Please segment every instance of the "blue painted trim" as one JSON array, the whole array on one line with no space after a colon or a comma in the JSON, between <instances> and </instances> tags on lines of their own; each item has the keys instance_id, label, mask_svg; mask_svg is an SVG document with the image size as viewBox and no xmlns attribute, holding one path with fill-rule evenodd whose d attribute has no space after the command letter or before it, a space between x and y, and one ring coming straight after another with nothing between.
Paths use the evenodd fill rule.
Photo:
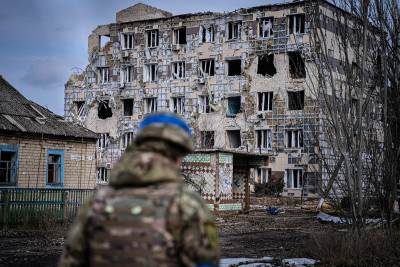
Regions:
<instances>
[{"instance_id":1,"label":"blue painted trim","mask_svg":"<svg viewBox=\"0 0 400 267\"><path fill-rule=\"evenodd\" d=\"M155 124L164 124L173 125L183 130L184 131L191 137L191 130L188 124L183 120L179 118L172 115L166 114L152 114L154 115L150 115L145 118L140 122L139 127L140 130L150 125Z\"/></svg>"},{"instance_id":2,"label":"blue painted trim","mask_svg":"<svg viewBox=\"0 0 400 267\"><path fill-rule=\"evenodd\" d=\"M16 169L14 175L13 173L14 178L13 176L15 182L10 184L5 184L1 186L5 186L10 185L16 186L18 184L19 168L19 145L17 144L0 144L0 153L1 155L1 151L14 152L16 153Z\"/></svg>"},{"instance_id":3,"label":"blue painted trim","mask_svg":"<svg viewBox=\"0 0 400 267\"><path fill-rule=\"evenodd\" d=\"M45 167L46 171L45 181L46 187L50 187L52 188L56 187L61 188L64 186L64 150L58 149L48 149L47 152L46 163ZM49 184L48 181L48 164L49 154L61 155L60 156L61 165L60 172L60 183L56 184Z\"/></svg>"}]
</instances>

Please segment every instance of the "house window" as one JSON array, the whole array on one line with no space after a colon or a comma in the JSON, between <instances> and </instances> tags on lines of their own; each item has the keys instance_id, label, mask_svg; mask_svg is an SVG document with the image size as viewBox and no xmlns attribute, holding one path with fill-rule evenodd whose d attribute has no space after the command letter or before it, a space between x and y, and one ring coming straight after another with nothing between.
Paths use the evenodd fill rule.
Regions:
<instances>
[{"instance_id":1,"label":"house window","mask_svg":"<svg viewBox=\"0 0 400 267\"><path fill-rule=\"evenodd\" d=\"M259 22L259 37L264 38L272 37L273 35L273 22L274 18L273 17L270 17L266 18L261 18Z\"/></svg>"},{"instance_id":2,"label":"house window","mask_svg":"<svg viewBox=\"0 0 400 267\"><path fill-rule=\"evenodd\" d=\"M214 147L214 131L200 131L200 136L201 148L203 148L210 149Z\"/></svg>"},{"instance_id":3,"label":"house window","mask_svg":"<svg viewBox=\"0 0 400 267\"><path fill-rule=\"evenodd\" d=\"M273 92L259 92L258 95L258 111L272 111L272 104L273 96Z\"/></svg>"},{"instance_id":4,"label":"house window","mask_svg":"<svg viewBox=\"0 0 400 267\"><path fill-rule=\"evenodd\" d=\"M146 31L146 46L149 48L157 47L159 43L158 39L159 31L157 30L148 30L150 31Z\"/></svg>"},{"instance_id":5,"label":"house window","mask_svg":"<svg viewBox=\"0 0 400 267\"><path fill-rule=\"evenodd\" d=\"M132 33L124 33L121 35L122 43L122 49L124 50L129 49L133 49L134 43L134 34Z\"/></svg>"},{"instance_id":6,"label":"house window","mask_svg":"<svg viewBox=\"0 0 400 267\"><path fill-rule=\"evenodd\" d=\"M123 134L121 138L122 140L121 144L124 149L133 142L134 138L134 133L132 132L127 132Z\"/></svg>"},{"instance_id":7,"label":"house window","mask_svg":"<svg viewBox=\"0 0 400 267\"><path fill-rule=\"evenodd\" d=\"M257 169L257 182L264 184L268 183L269 180L271 176L271 169L266 167L260 167L258 168Z\"/></svg>"},{"instance_id":8,"label":"house window","mask_svg":"<svg viewBox=\"0 0 400 267\"><path fill-rule=\"evenodd\" d=\"M179 114L183 114L185 109L185 98L183 97L173 97L171 98L172 106L171 104L172 110L172 112Z\"/></svg>"},{"instance_id":9,"label":"house window","mask_svg":"<svg viewBox=\"0 0 400 267\"><path fill-rule=\"evenodd\" d=\"M211 26L201 26L201 30L202 42L213 42L215 41L214 36L215 32L214 29L214 25L209 25Z\"/></svg>"},{"instance_id":10,"label":"house window","mask_svg":"<svg viewBox=\"0 0 400 267\"><path fill-rule=\"evenodd\" d=\"M272 149L272 137L271 130L269 129L261 129L254 132L256 132L256 136L257 148L262 149Z\"/></svg>"},{"instance_id":11,"label":"house window","mask_svg":"<svg viewBox=\"0 0 400 267\"><path fill-rule=\"evenodd\" d=\"M100 184L107 184L108 182L108 173L109 173L107 168L103 167L99 167L98 169L97 167L97 183Z\"/></svg>"},{"instance_id":12,"label":"house window","mask_svg":"<svg viewBox=\"0 0 400 267\"><path fill-rule=\"evenodd\" d=\"M233 97L228 97L228 105L227 116L234 116L238 113L240 112L241 102L241 96L231 96Z\"/></svg>"},{"instance_id":13,"label":"house window","mask_svg":"<svg viewBox=\"0 0 400 267\"><path fill-rule=\"evenodd\" d=\"M14 185L16 184L18 168L18 149L17 145L0 145L0 185Z\"/></svg>"},{"instance_id":14,"label":"house window","mask_svg":"<svg viewBox=\"0 0 400 267\"><path fill-rule=\"evenodd\" d=\"M306 74L305 63L299 51L296 51L292 52L288 52L289 62L289 69L290 77L294 79L306 78Z\"/></svg>"},{"instance_id":15,"label":"house window","mask_svg":"<svg viewBox=\"0 0 400 267\"><path fill-rule=\"evenodd\" d=\"M303 184L303 170L301 169L287 169L285 170L286 182L286 188L292 189L295 188L302 188Z\"/></svg>"},{"instance_id":16,"label":"house window","mask_svg":"<svg viewBox=\"0 0 400 267\"><path fill-rule=\"evenodd\" d=\"M133 82L134 67L132 66L127 66L122 69L123 80L122 78L122 80L127 83Z\"/></svg>"},{"instance_id":17,"label":"house window","mask_svg":"<svg viewBox=\"0 0 400 267\"><path fill-rule=\"evenodd\" d=\"M241 29L241 21L234 21L236 22L232 22L228 23L228 40L240 39Z\"/></svg>"},{"instance_id":18,"label":"house window","mask_svg":"<svg viewBox=\"0 0 400 267\"><path fill-rule=\"evenodd\" d=\"M241 75L242 70L241 69L241 59L234 59L232 60L227 60L228 68L228 76L234 76Z\"/></svg>"},{"instance_id":19,"label":"house window","mask_svg":"<svg viewBox=\"0 0 400 267\"><path fill-rule=\"evenodd\" d=\"M300 130L287 130L286 133L286 147L289 148L302 148L303 146L303 131L299 129Z\"/></svg>"},{"instance_id":20,"label":"house window","mask_svg":"<svg viewBox=\"0 0 400 267\"><path fill-rule=\"evenodd\" d=\"M102 84L109 83L110 79L110 77L109 68L107 67L105 68L99 68L99 73L100 73L99 78L100 80L98 81Z\"/></svg>"},{"instance_id":21,"label":"house window","mask_svg":"<svg viewBox=\"0 0 400 267\"><path fill-rule=\"evenodd\" d=\"M209 98L209 96L207 95L202 95L204 96L199 96L199 113L208 113L213 112L213 110L210 105Z\"/></svg>"},{"instance_id":22,"label":"house window","mask_svg":"<svg viewBox=\"0 0 400 267\"><path fill-rule=\"evenodd\" d=\"M213 59L203 59L205 60L200 60L200 77L214 76L215 72L215 60Z\"/></svg>"},{"instance_id":23,"label":"house window","mask_svg":"<svg viewBox=\"0 0 400 267\"><path fill-rule=\"evenodd\" d=\"M98 118L102 119L106 119L112 117L112 110L109 104L109 100L100 100L98 104Z\"/></svg>"},{"instance_id":24,"label":"house window","mask_svg":"<svg viewBox=\"0 0 400 267\"><path fill-rule=\"evenodd\" d=\"M96 83L97 79L96 76L96 72L94 71L86 71L85 74L86 72L86 77L85 77L88 83Z\"/></svg>"},{"instance_id":25,"label":"house window","mask_svg":"<svg viewBox=\"0 0 400 267\"><path fill-rule=\"evenodd\" d=\"M301 34L305 33L305 15L303 14L295 14L297 15L292 15L288 16L289 18L289 34Z\"/></svg>"},{"instance_id":26,"label":"house window","mask_svg":"<svg viewBox=\"0 0 400 267\"><path fill-rule=\"evenodd\" d=\"M274 65L274 54L267 54L259 56L258 55L258 60L257 73L260 74L264 76L272 77L273 76L277 73L277 71Z\"/></svg>"},{"instance_id":27,"label":"house window","mask_svg":"<svg viewBox=\"0 0 400 267\"><path fill-rule=\"evenodd\" d=\"M186 29L184 26L183 28L175 29L173 31L173 44L186 44Z\"/></svg>"},{"instance_id":28,"label":"house window","mask_svg":"<svg viewBox=\"0 0 400 267\"><path fill-rule=\"evenodd\" d=\"M99 44L101 49L103 49L110 41L110 36L104 35L100 35L99 38Z\"/></svg>"},{"instance_id":29,"label":"house window","mask_svg":"<svg viewBox=\"0 0 400 267\"><path fill-rule=\"evenodd\" d=\"M174 62L172 65L172 73L173 79L180 79L185 78L185 65L186 65L184 61L180 61L178 62Z\"/></svg>"},{"instance_id":30,"label":"house window","mask_svg":"<svg viewBox=\"0 0 400 267\"><path fill-rule=\"evenodd\" d=\"M288 91L288 106L289 110L303 110L304 108L304 92L303 90L301 91Z\"/></svg>"},{"instance_id":31,"label":"house window","mask_svg":"<svg viewBox=\"0 0 400 267\"><path fill-rule=\"evenodd\" d=\"M157 64L146 64L144 67L144 82L153 82L157 81L158 77L157 68Z\"/></svg>"},{"instance_id":32,"label":"house window","mask_svg":"<svg viewBox=\"0 0 400 267\"><path fill-rule=\"evenodd\" d=\"M108 147L110 139L109 133L102 133L101 132L100 137L97 141L97 148L100 149L104 149Z\"/></svg>"},{"instance_id":33,"label":"house window","mask_svg":"<svg viewBox=\"0 0 400 267\"><path fill-rule=\"evenodd\" d=\"M134 100L132 99L123 99L123 110L124 116L132 116L134 112Z\"/></svg>"},{"instance_id":34,"label":"house window","mask_svg":"<svg viewBox=\"0 0 400 267\"><path fill-rule=\"evenodd\" d=\"M63 150L50 150L49 148L47 156L47 177L46 184L49 185L58 186L62 186L63 182L64 170L64 161L63 157L64 153Z\"/></svg>"},{"instance_id":35,"label":"house window","mask_svg":"<svg viewBox=\"0 0 400 267\"><path fill-rule=\"evenodd\" d=\"M241 135L240 130L227 130L228 144L229 148L239 148L241 145Z\"/></svg>"},{"instance_id":36,"label":"house window","mask_svg":"<svg viewBox=\"0 0 400 267\"><path fill-rule=\"evenodd\" d=\"M144 113L152 113L157 112L158 109L157 104L157 98L155 97L151 97L149 98L144 98Z\"/></svg>"},{"instance_id":37,"label":"house window","mask_svg":"<svg viewBox=\"0 0 400 267\"><path fill-rule=\"evenodd\" d=\"M79 117L82 112L84 107L85 101L74 101L73 104L74 104L74 108L75 114L79 115Z\"/></svg>"}]
</instances>

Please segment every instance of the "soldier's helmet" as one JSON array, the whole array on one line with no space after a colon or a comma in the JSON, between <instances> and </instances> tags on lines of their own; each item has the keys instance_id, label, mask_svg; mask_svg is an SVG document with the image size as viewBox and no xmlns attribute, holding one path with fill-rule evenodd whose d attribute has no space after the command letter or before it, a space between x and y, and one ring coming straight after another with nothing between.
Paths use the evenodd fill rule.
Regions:
<instances>
[{"instance_id":1,"label":"soldier's helmet","mask_svg":"<svg viewBox=\"0 0 400 267\"><path fill-rule=\"evenodd\" d=\"M140 122L139 127L139 132L135 140L135 144L140 144L147 141L163 141L168 143L178 150L184 155L193 151L192 135L190 127L184 120L172 113L154 113L147 116Z\"/></svg>"}]
</instances>

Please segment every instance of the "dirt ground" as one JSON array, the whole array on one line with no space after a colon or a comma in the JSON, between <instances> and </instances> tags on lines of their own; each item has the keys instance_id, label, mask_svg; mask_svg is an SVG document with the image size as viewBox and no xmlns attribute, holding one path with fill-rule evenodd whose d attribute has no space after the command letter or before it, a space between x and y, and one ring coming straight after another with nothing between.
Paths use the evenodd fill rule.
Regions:
<instances>
[{"instance_id":1,"label":"dirt ground","mask_svg":"<svg viewBox=\"0 0 400 267\"><path fill-rule=\"evenodd\" d=\"M218 214L217 222L223 258L232 257L255 257L270 256L279 258L298 257L306 257L304 249L312 239L312 234L337 230L337 226L329 224L322 224L315 219L316 213L310 209L305 209L298 206L286 206L281 203L272 203L281 205L286 213L275 215L270 215L260 206L253 206L249 214L228 213ZM29 230L0 230L0 266L56 266L64 242L65 228L51 231ZM258 204L271 204L263 200L252 200Z\"/></svg>"}]
</instances>

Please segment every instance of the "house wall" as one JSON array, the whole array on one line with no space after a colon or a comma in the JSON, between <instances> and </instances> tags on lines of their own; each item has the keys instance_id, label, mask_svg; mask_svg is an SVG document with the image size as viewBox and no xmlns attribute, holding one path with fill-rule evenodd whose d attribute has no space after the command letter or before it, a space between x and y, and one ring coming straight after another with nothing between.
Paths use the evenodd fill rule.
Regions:
<instances>
[{"instance_id":1,"label":"house wall","mask_svg":"<svg viewBox=\"0 0 400 267\"><path fill-rule=\"evenodd\" d=\"M17 187L32 188L51 188L51 185L46 185L48 152L52 150L62 151L63 153L63 188L77 188L88 189L95 188L96 184L96 147L94 141L76 141L54 140L45 139L43 140L31 138L22 138L6 136L0 136L0 146L11 145L17 149L18 157Z\"/></svg>"}]
</instances>

